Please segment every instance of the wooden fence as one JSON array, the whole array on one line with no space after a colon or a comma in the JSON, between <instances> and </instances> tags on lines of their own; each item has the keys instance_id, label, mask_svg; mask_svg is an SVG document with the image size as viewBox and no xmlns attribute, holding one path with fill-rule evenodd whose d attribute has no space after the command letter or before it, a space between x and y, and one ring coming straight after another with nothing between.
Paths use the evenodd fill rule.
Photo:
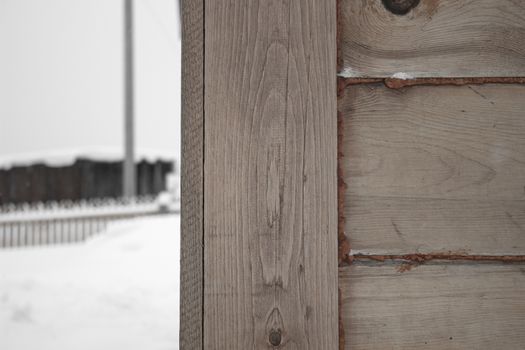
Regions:
<instances>
[{"instance_id":1,"label":"wooden fence","mask_svg":"<svg viewBox=\"0 0 525 350\"><path fill-rule=\"evenodd\" d=\"M177 202L159 201L152 197L144 197L132 201L110 199L110 200L57 203L50 205L3 206L0 211L0 248L69 243L84 241L88 238L105 230L109 224L118 221L138 217L176 213L180 212Z\"/></svg>"}]
</instances>

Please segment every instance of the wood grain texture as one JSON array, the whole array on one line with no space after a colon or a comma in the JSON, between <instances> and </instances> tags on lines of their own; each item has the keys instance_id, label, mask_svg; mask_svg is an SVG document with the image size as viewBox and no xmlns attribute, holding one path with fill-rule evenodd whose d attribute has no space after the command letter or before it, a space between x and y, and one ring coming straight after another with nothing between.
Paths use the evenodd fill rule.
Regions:
<instances>
[{"instance_id":1,"label":"wood grain texture","mask_svg":"<svg viewBox=\"0 0 525 350\"><path fill-rule=\"evenodd\" d=\"M502 255L525 255L525 201L481 201L399 198L376 197L372 198L347 196L346 198L345 213L347 217L345 231L349 237L353 253L376 254L397 254L449 252L461 254Z\"/></svg>"},{"instance_id":2,"label":"wood grain texture","mask_svg":"<svg viewBox=\"0 0 525 350\"><path fill-rule=\"evenodd\" d=\"M419 252L460 251L473 254L525 254L525 86L507 85L416 87L398 90L391 90L381 85L347 87L339 105L344 117L343 171L347 187L345 204L346 230L353 249L361 252L398 254Z\"/></svg>"},{"instance_id":3,"label":"wood grain texture","mask_svg":"<svg viewBox=\"0 0 525 350\"><path fill-rule=\"evenodd\" d=\"M398 349L462 349L522 349L525 342L525 304L522 299L525 292L525 265L423 265L404 273L397 272L394 266L348 266L340 269L340 283L343 299L343 321L346 338L345 349L353 350Z\"/></svg>"},{"instance_id":4,"label":"wood grain texture","mask_svg":"<svg viewBox=\"0 0 525 350\"><path fill-rule=\"evenodd\" d=\"M525 76L525 2L518 0L421 0L417 6L405 15L396 15L388 11L380 0L341 0L341 39L340 44L341 58L340 74L350 77L390 77L397 73L405 73L412 77L502 77Z\"/></svg>"},{"instance_id":5,"label":"wood grain texture","mask_svg":"<svg viewBox=\"0 0 525 350\"><path fill-rule=\"evenodd\" d=\"M182 0L182 120L181 207L181 282L180 297L180 350L186 350L203 349L203 303L204 297L203 264L204 258L203 253L204 233L203 224L204 212L203 203L204 195L203 191L204 159L204 84L204 0Z\"/></svg>"},{"instance_id":6,"label":"wood grain texture","mask_svg":"<svg viewBox=\"0 0 525 350\"><path fill-rule=\"evenodd\" d=\"M274 348L270 342L279 343L279 349L336 349L338 345L337 237L336 128L336 9L334 1L264 1L249 0L245 1L211 1L206 3L205 68L205 267L204 349L261 349Z\"/></svg>"}]
</instances>

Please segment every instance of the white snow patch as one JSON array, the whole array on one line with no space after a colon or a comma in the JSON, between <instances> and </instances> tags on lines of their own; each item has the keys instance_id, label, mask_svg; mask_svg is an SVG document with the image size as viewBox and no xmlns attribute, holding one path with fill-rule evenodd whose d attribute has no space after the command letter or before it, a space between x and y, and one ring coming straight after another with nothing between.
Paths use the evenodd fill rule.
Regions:
<instances>
[{"instance_id":1,"label":"white snow patch","mask_svg":"<svg viewBox=\"0 0 525 350\"><path fill-rule=\"evenodd\" d=\"M54 167L67 166L71 165L79 158L95 161L120 161L124 158L122 149L107 147L90 147L92 148L64 150L56 150L27 153L13 154L0 156L0 169L7 169L16 166L24 166L34 164L43 164ZM150 162L161 161L172 162L176 159L168 152L160 150L146 149L137 149L135 152L135 160L140 161L145 160Z\"/></svg>"},{"instance_id":2,"label":"white snow patch","mask_svg":"<svg viewBox=\"0 0 525 350\"><path fill-rule=\"evenodd\" d=\"M404 80L414 79L414 77L408 73L402 72L398 72L394 74L393 73L392 78Z\"/></svg>"},{"instance_id":3,"label":"white snow patch","mask_svg":"<svg viewBox=\"0 0 525 350\"><path fill-rule=\"evenodd\" d=\"M376 249L369 249L362 251L364 250L357 250L351 249L349 253L349 256L362 255L364 256L369 255L388 255L391 253L390 252L386 250Z\"/></svg>"},{"instance_id":4,"label":"white snow patch","mask_svg":"<svg viewBox=\"0 0 525 350\"><path fill-rule=\"evenodd\" d=\"M113 350L117 349L136 350L178 349L179 311L179 266L180 250L179 215L130 220L111 225L107 231L83 244L62 246L0 250L0 349L19 350L94 350Z\"/></svg>"},{"instance_id":5,"label":"white snow patch","mask_svg":"<svg viewBox=\"0 0 525 350\"><path fill-rule=\"evenodd\" d=\"M360 72L356 70L355 70L351 67L345 67L342 71L338 73L338 76L344 78L352 78L363 77L363 74Z\"/></svg>"}]
</instances>

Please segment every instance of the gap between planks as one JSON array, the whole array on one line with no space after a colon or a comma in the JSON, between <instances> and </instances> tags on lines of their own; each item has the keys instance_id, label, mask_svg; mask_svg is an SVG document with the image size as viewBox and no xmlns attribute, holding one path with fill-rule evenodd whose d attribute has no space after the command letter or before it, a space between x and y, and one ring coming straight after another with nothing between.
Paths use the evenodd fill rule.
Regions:
<instances>
[{"instance_id":1,"label":"gap between planks","mask_svg":"<svg viewBox=\"0 0 525 350\"><path fill-rule=\"evenodd\" d=\"M338 76L338 90L339 92L343 90L348 86L365 84L382 83L387 87L393 89L398 89L406 87L426 85L431 85L435 86L444 85L458 86L467 85L498 84L525 84L525 77L474 77L452 78L416 78L412 79L392 78L347 78Z\"/></svg>"},{"instance_id":2,"label":"gap between planks","mask_svg":"<svg viewBox=\"0 0 525 350\"><path fill-rule=\"evenodd\" d=\"M355 253L348 256L351 262L358 260L365 260L381 262L389 261L400 261L417 263L421 264L430 261L463 261L486 262L511 263L525 263L525 255L482 255L480 254L474 255L450 252L448 253L429 253L421 254L423 253L403 254L369 254Z\"/></svg>"},{"instance_id":3,"label":"gap between planks","mask_svg":"<svg viewBox=\"0 0 525 350\"><path fill-rule=\"evenodd\" d=\"M446 253L429 253L423 254L419 253L407 254L373 254L353 253L343 260L346 264L340 264L340 267L347 266L354 264L370 266L377 266L392 265L397 266L397 271L401 273L409 271L413 268L422 265L448 265L453 264L457 265L472 264L525 264L525 255L477 255L465 254L461 252L448 252Z\"/></svg>"}]
</instances>

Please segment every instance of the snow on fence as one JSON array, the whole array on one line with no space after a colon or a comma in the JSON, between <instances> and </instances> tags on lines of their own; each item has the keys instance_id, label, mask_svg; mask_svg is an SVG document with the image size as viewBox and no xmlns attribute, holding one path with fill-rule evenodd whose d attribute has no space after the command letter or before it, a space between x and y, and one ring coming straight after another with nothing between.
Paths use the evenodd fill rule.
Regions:
<instances>
[{"instance_id":1,"label":"snow on fence","mask_svg":"<svg viewBox=\"0 0 525 350\"><path fill-rule=\"evenodd\" d=\"M142 216L159 215L179 212L179 203L163 196L157 198L148 196L134 199L111 199L74 202L67 201L58 203L52 203L29 205L8 205L0 206L0 248L52 244L68 243L82 241L91 236L104 231L109 223L121 220Z\"/></svg>"}]
</instances>

